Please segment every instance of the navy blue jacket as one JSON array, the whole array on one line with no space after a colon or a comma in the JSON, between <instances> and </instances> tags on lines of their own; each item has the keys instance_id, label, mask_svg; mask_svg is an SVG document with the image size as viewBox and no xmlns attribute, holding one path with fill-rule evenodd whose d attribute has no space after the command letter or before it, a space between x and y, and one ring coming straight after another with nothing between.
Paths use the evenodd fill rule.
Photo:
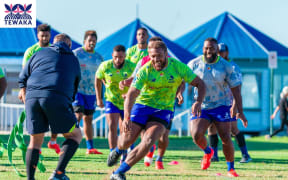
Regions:
<instances>
[{"instance_id":1,"label":"navy blue jacket","mask_svg":"<svg viewBox=\"0 0 288 180\"><path fill-rule=\"evenodd\" d=\"M35 53L30 59L24 68L21 72L19 76L19 87L22 88L26 87L26 99L38 97L52 97L55 93L58 95L62 95L68 98L72 102L75 96L81 78L81 74L80 67L78 60L65 42L59 42L54 44Z\"/></svg>"}]
</instances>

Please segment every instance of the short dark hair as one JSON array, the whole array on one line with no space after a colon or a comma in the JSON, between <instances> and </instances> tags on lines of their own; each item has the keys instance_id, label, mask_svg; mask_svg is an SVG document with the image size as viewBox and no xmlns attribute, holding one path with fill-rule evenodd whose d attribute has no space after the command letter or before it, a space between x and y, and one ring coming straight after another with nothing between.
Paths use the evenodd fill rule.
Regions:
<instances>
[{"instance_id":1,"label":"short dark hair","mask_svg":"<svg viewBox=\"0 0 288 180\"><path fill-rule=\"evenodd\" d=\"M46 31L51 32L51 28L50 25L46 24L42 24L38 26L37 27L37 34L41 31Z\"/></svg>"},{"instance_id":2,"label":"short dark hair","mask_svg":"<svg viewBox=\"0 0 288 180\"><path fill-rule=\"evenodd\" d=\"M116 45L113 49L113 51L119 52L123 51L121 52L126 52L126 48L122 45Z\"/></svg>"},{"instance_id":3,"label":"short dark hair","mask_svg":"<svg viewBox=\"0 0 288 180\"><path fill-rule=\"evenodd\" d=\"M149 42L159 41L163 41L161 37L157 36L153 36L155 37L151 37L149 40Z\"/></svg>"},{"instance_id":4,"label":"short dark hair","mask_svg":"<svg viewBox=\"0 0 288 180\"><path fill-rule=\"evenodd\" d=\"M218 44L218 42L215 38L211 37L208 38L204 40L210 42L213 42L217 44Z\"/></svg>"},{"instance_id":5,"label":"short dark hair","mask_svg":"<svg viewBox=\"0 0 288 180\"><path fill-rule=\"evenodd\" d=\"M146 28L142 27L138 29L137 28L137 32L140 30L144 30L148 35L148 30Z\"/></svg>"},{"instance_id":6,"label":"short dark hair","mask_svg":"<svg viewBox=\"0 0 288 180\"><path fill-rule=\"evenodd\" d=\"M88 30L85 32L84 39L85 40L86 40L88 36L94 36L96 39L97 41L97 34L95 30Z\"/></svg>"},{"instance_id":7,"label":"short dark hair","mask_svg":"<svg viewBox=\"0 0 288 180\"><path fill-rule=\"evenodd\" d=\"M148 49L153 48L157 49L161 49L165 51L163 52L167 52L167 48L166 44L162 41L155 41L155 42L148 44Z\"/></svg>"}]
</instances>

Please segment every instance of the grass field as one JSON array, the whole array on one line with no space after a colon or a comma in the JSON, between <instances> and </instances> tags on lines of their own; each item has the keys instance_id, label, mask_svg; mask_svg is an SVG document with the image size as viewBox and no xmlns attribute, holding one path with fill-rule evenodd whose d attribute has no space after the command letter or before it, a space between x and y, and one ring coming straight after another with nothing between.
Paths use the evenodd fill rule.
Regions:
<instances>
[{"instance_id":1,"label":"grass field","mask_svg":"<svg viewBox=\"0 0 288 180\"><path fill-rule=\"evenodd\" d=\"M222 151L219 150L220 162L212 163L209 169L204 171L200 169L200 161L204 153L198 149L192 141L191 137L177 138L179 137L170 137L170 144L164 160L164 170L156 170L154 166L146 167L143 164L143 160L138 163L128 172L126 177L131 180L138 179L142 180L146 179L155 180L177 179L181 180L186 179L231 179L226 176L226 163ZM236 147L235 160L235 167L241 179L288 179L288 137L276 137L270 140L265 140L264 137L255 137L247 139L247 145L253 161L247 164L241 164L237 162L242 158L238 147ZM83 140L78 151L70 162L67 169L67 175L73 180L92 180L108 179L113 170L117 168L116 166L111 168L107 167L106 160L109 153L107 139L95 139L94 144L104 155L86 155L85 142ZM45 146L42 150L45 165L47 170L45 173L40 173L37 169L36 176L36 180L47 180L51 173L56 168L58 158L57 154L46 146L48 138L45 138ZM25 179L17 176L13 169L9 164L6 150L4 155L0 160L0 180L21 179ZM21 153L19 149L13 155L14 162L19 170L25 174L25 167L21 160ZM173 160L179 161L179 165L172 166L166 165ZM0 136L5 141L9 136ZM223 176L216 176L217 173L221 173ZM59 142L63 141L63 138L58 138ZM24 139L28 141L28 136Z\"/></svg>"}]
</instances>

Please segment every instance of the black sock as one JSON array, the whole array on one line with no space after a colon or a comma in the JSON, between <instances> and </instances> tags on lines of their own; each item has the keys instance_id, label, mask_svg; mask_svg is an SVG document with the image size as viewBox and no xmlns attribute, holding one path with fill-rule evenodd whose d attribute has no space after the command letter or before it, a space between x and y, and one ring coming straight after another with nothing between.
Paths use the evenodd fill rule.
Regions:
<instances>
[{"instance_id":1,"label":"black sock","mask_svg":"<svg viewBox=\"0 0 288 180\"><path fill-rule=\"evenodd\" d=\"M241 147L246 146L245 139L243 133L239 132L235 137L237 143L239 147Z\"/></svg>"},{"instance_id":2,"label":"black sock","mask_svg":"<svg viewBox=\"0 0 288 180\"><path fill-rule=\"evenodd\" d=\"M30 180L34 180L34 176L36 168L37 168L37 164L39 159L39 149L27 149L26 156L26 163L27 179Z\"/></svg>"},{"instance_id":3,"label":"black sock","mask_svg":"<svg viewBox=\"0 0 288 180\"><path fill-rule=\"evenodd\" d=\"M207 136L209 137L209 142L211 147L213 148L217 148L218 147L218 143L219 139L218 141L218 135L216 134L212 135Z\"/></svg>"},{"instance_id":4,"label":"black sock","mask_svg":"<svg viewBox=\"0 0 288 180\"><path fill-rule=\"evenodd\" d=\"M71 139L67 139L63 142L62 146L58 163L56 170L57 171L65 172L65 169L68 163L73 156L77 149L79 145L77 142Z\"/></svg>"}]
</instances>

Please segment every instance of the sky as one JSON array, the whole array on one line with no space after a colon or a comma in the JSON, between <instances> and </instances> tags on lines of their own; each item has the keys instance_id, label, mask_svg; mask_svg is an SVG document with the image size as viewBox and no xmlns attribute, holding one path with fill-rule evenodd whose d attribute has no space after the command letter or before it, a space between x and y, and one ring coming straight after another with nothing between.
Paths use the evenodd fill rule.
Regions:
<instances>
[{"instance_id":1,"label":"sky","mask_svg":"<svg viewBox=\"0 0 288 180\"><path fill-rule=\"evenodd\" d=\"M139 17L143 22L170 39L174 40L212 19L225 11L229 12L240 19L274 39L287 47L288 47L288 0L197 0L106 0L84 0L80 1L64 0L37 0L36 8L37 12L37 19L41 21L49 24L58 31L69 34L75 40L82 44L83 40L84 32L89 29L93 29L97 31L99 41L110 35ZM138 12L136 9L138 3Z\"/></svg>"}]
</instances>

